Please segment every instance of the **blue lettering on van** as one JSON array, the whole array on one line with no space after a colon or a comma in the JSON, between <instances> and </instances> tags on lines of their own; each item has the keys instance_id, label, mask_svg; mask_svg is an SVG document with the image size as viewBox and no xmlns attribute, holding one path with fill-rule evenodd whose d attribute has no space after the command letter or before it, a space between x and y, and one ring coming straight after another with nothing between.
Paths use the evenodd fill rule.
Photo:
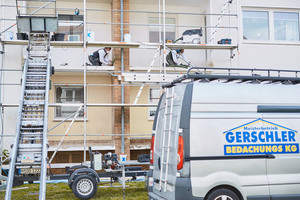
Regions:
<instances>
[{"instance_id":1,"label":"blue lettering on van","mask_svg":"<svg viewBox=\"0 0 300 200\"><path fill-rule=\"evenodd\" d=\"M227 142L230 143L236 142L237 143L247 143L266 142L295 142L296 133L292 131L261 131L257 133L256 131L250 132L245 131L241 132L227 132L225 137Z\"/></svg>"},{"instance_id":2,"label":"blue lettering on van","mask_svg":"<svg viewBox=\"0 0 300 200\"><path fill-rule=\"evenodd\" d=\"M224 145L224 155L241 155L260 154L287 154L287 153L291 154L295 154L299 153L299 144L297 143L293 143L289 144L257 144L249 145L251 144L245 145Z\"/></svg>"},{"instance_id":3,"label":"blue lettering on van","mask_svg":"<svg viewBox=\"0 0 300 200\"><path fill-rule=\"evenodd\" d=\"M259 118L255 120L224 132L225 139L228 145L224 144L224 155L266 154L282 154L299 153L299 142L297 143L298 132L295 130L264 120Z\"/></svg>"}]
</instances>

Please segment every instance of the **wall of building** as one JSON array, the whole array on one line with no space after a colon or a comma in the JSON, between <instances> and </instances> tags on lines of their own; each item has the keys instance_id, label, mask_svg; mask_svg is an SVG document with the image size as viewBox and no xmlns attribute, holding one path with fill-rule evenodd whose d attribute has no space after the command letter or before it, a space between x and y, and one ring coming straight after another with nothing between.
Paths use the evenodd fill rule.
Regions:
<instances>
[{"instance_id":1,"label":"wall of building","mask_svg":"<svg viewBox=\"0 0 300 200\"><path fill-rule=\"evenodd\" d=\"M261 41L243 40L243 18L242 9L263 10L272 10L290 12L300 12L300 1L285 1L277 0L271 1L263 0L243 0L237 1L233 0L233 4L226 10L225 14L232 14L237 13L239 17L224 17L220 26L238 26L238 29L219 29L212 44L223 38L231 38L233 44L239 44L239 52L234 50L235 57L231 59L229 50L186 50L185 54L192 63L197 66L256 68L300 69L300 63L297 55L300 55L299 41L295 42ZM88 108L87 134L108 134L115 133L114 128L115 114L112 107L102 108ZM224 2L219 0L198 0L183 1L167 1L166 12L220 13ZM55 67L65 65L66 69L71 68L81 68L85 61L82 48L58 47L51 47L52 63ZM142 134L151 133L152 125L152 120L148 118L148 108L130 108L130 115L127 119L130 123L129 132L133 134ZM155 47L151 49L128 49L129 56L126 60L125 67L143 67L147 70L156 52ZM208 26L215 26L219 16L208 16L205 20L205 16L194 15L172 14L169 17L174 17L177 25L183 25L204 26L206 20ZM89 86L88 91L88 103L113 103L115 99L113 95L114 90L110 87L103 87ZM24 46L8 46L5 49L4 67L10 69L21 69L23 62L23 56ZM95 33L95 41L111 41L121 39L116 36L120 29L114 32L111 25L88 24L87 29ZM149 43L149 27L130 25L129 30L132 42ZM16 124L17 108L5 108L4 121L4 133L14 135ZM20 85L4 86L2 92L3 103L18 104ZM60 74L52 76L52 84L83 83L83 74ZM102 11L87 11L87 22L113 22L112 12ZM83 8L83 0L58 0L56 6L60 8L72 8L71 10L59 10L59 14L74 14L74 8ZM129 5L130 10L158 11L158 4L144 0L130 0ZM150 17L159 15L155 13L138 13L130 12L128 22L136 24L147 24ZM112 9L111 0L92 0L87 2L87 8L94 9ZM3 82L18 84L21 78L22 72L3 72ZM107 84L113 83L111 76L88 75L88 83ZM3 18L15 19L16 13L16 8L1 8L2 13L0 15ZM127 98L127 103L132 103L136 97L139 87L132 87L126 92ZM70 134L83 134L83 123L78 121L72 127ZM149 99L149 88L146 86L138 102L147 104ZM88 139L90 143L100 140L109 142L113 138L109 136L96 136ZM63 134L70 122L66 122L60 127L50 134ZM49 127L55 126L53 107L49 114ZM209 42L213 29L206 29L208 34L203 36L200 40ZM176 38L180 37L183 31L190 28L186 27L176 28ZM1 30L10 26L13 21L1 21ZM82 143L83 137L68 138L69 144L74 144L74 139ZM14 138L9 137L4 147L8 149ZM62 137L49 137L49 141L54 144ZM15 1L1 0L2 4L14 5ZM54 87L50 92L50 101L54 103ZM115 48L115 52L120 63L120 49ZM90 54L99 48L87 48L87 53ZM11 30L16 40L16 26ZM154 66L159 66L161 62L157 61Z\"/></svg>"},{"instance_id":2,"label":"wall of building","mask_svg":"<svg viewBox=\"0 0 300 200\"><path fill-rule=\"evenodd\" d=\"M240 56L238 56L238 52L234 50L235 57L231 61L229 57L229 52L221 51L214 51L212 57L212 65L216 67L230 67L228 66L243 68L257 68L280 69L284 69L299 70L300 66L299 60L296 55L300 54L299 41L276 41L272 40L260 41L247 40L243 39L243 10L268 11L293 12L300 12L300 1L287 1L283 2L278 0L274 1L262 1L243 0L239 1L234 1L230 8L231 13L238 13L238 22L231 17L230 26L239 26L238 36L236 31L231 31L230 38L233 39L233 43L235 44L239 41L239 46ZM210 13L219 13L222 8L222 4L217 0L211 0L212 7ZM220 30L216 35L215 42L224 37L226 30ZM221 26L229 26L229 20L227 17L222 22ZM216 24L217 20L216 18L211 18L212 24ZM229 13L229 9L224 13Z\"/></svg>"},{"instance_id":3,"label":"wall of building","mask_svg":"<svg viewBox=\"0 0 300 200\"><path fill-rule=\"evenodd\" d=\"M113 136L105 136L105 134L113 134L111 125L113 120L112 115L112 107L88 107L87 114L87 134L90 135L87 139L95 144L99 143L99 144L107 142L105 140L111 141ZM87 86L87 95L88 103L111 103L111 92L110 87L102 86ZM52 84L83 84L83 74L69 74L67 75L62 74L51 76ZM87 84L111 84L111 76L91 75L87 75ZM69 135L83 135L84 131L84 124L82 119L77 118L70 130ZM50 108L49 111L48 127L50 128L57 124L62 119L55 118L55 108ZM60 135L64 134L70 123L70 120L51 131L51 135ZM49 103L55 103L55 88L53 85L49 95ZM73 137L71 136L66 139L76 141L74 140L80 141L76 144L83 144L83 136ZM58 141L61 139L61 135L57 137L48 137L49 141ZM91 136L96 134L103 134L103 136Z\"/></svg>"}]
</instances>

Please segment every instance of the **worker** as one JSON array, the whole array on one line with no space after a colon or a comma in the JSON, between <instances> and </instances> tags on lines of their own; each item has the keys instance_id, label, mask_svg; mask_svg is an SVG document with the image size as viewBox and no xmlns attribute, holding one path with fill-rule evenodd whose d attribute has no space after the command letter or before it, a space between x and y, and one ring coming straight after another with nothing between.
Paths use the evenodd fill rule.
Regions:
<instances>
[{"instance_id":1,"label":"worker","mask_svg":"<svg viewBox=\"0 0 300 200\"><path fill-rule=\"evenodd\" d=\"M167 56L166 55L167 66L170 67L182 67L187 68L190 64L188 60L185 56L184 53L184 49L178 49L176 50L171 50ZM189 64L187 65L185 65L179 62L179 59L181 59L185 62Z\"/></svg>"},{"instance_id":2,"label":"worker","mask_svg":"<svg viewBox=\"0 0 300 200\"><path fill-rule=\"evenodd\" d=\"M92 65L97 66L112 66L112 63L110 59L109 61L109 52L111 51L111 47L106 47L101 49L100 49L94 52L93 53L93 54L88 57L90 62L91 62Z\"/></svg>"}]
</instances>

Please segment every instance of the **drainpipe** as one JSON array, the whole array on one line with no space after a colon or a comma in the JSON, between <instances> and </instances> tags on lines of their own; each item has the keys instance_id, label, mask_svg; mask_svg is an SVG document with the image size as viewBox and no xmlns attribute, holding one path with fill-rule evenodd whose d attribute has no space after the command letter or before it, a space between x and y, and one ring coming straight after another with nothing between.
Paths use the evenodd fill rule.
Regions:
<instances>
[{"instance_id":1,"label":"drainpipe","mask_svg":"<svg viewBox=\"0 0 300 200\"><path fill-rule=\"evenodd\" d=\"M121 144L121 153L122 155L125 153L124 146L124 140L125 142L124 133L125 126L124 117L124 106L122 106L121 109ZM124 23L123 14L123 0L120 0L120 20L121 26L120 30L121 34L121 42L125 41L124 40L124 28L123 21ZM125 72L124 71L124 48L121 48L121 73ZM121 103L124 104L124 86L122 82L121 83Z\"/></svg>"}]
</instances>

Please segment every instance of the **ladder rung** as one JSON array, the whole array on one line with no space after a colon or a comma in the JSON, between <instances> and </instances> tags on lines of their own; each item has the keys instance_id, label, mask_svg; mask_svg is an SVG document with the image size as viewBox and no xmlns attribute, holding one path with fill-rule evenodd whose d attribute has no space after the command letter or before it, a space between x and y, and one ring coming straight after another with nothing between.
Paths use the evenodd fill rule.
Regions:
<instances>
[{"instance_id":1,"label":"ladder rung","mask_svg":"<svg viewBox=\"0 0 300 200\"><path fill-rule=\"evenodd\" d=\"M35 126L43 126L43 121L39 122L37 121L22 121L21 125L24 126L28 127Z\"/></svg>"},{"instance_id":2,"label":"ladder rung","mask_svg":"<svg viewBox=\"0 0 300 200\"><path fill-rule=\"evenodd\" d=\"M16 166L33 166L33 165L37 166L41 165L41 162L35 162L31 163L32 162L25 163L21 163L19 162L14 164L16 164ZM41 159L39 160L41 161Z\"/></svg>"},{"instance_id":3,"label":"ladder rung","mask_svg":"<svg viewBox=\"0 0 300 200\"><path fill-rule=\"evenodd\" d=\"M43 133L41 132L39 133L22 133L20 134L24 137L39 137L43 135Z\"/></svg>"},{"instance_id":4,"label":"ladder rung","mask_svg":"<svg viewBox=\"0 0 300 200\"><path fill-rule=\"evenodd\" d=\"M45 90L25 90L25 93L30 94L45 94Z\"/></svg>"},{"instance_id":5,"label":"ladder rung","mask_svg":"<svg viewBox=\"0 0 300 200\"><path fill-rule=\"evenodd\" d=\"M22 127L19 129L26 131L30 131L39 130L43 130L43 127L29 127L31 128L26 127Z\"/></svg>"},{"instance_id":6,"label":"ladder rung","mask_svg":"<svg viewBox=\"0 0 300 200\"><path fill-rule=\"evenodd\" d=\"M25 100L24 103L24 105L44 105L45 103L45 101L43 100Z\"/></svg>"},{"instance_id":7,"label":"ladder rung","mask_svg":"<svg viewBox=\"0 0 300 200\"><path fill-rule=\"evenodd\" d=\"M34 149L38 148L42 148L42 144L19 144L19 148L24 149L24 148L27 149L32 149L30 148Z\"/></svg>"}]
</instances>

